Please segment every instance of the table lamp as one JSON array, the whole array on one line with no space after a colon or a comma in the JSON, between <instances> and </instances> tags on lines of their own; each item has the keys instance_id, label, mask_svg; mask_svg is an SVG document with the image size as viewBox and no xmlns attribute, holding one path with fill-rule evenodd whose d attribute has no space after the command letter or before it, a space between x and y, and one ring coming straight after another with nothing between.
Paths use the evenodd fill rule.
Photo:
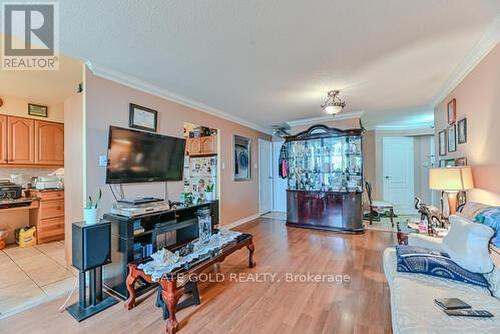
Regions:
<instances>
[{"instance_id":1,"label":"table lamp","mask_svg":"<svg viewBox=\"0 0 500 334\"><path fill-rule=\"evenodd\" d=\"M458 192L468 190L473 188L473 180L470 166L461 166L459 167L431 168L429 172L429 188L435 190L440 190L447 193L449 209L451 215L456 213L458 199L457 198Z\"/></svg>"}]
</instances>

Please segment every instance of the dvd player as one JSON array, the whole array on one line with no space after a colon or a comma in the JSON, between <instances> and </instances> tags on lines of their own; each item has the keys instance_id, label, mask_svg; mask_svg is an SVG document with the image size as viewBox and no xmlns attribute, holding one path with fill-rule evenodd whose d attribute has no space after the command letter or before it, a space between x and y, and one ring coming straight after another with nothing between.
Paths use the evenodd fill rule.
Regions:
<instances>
[{"instance_id":1,"label":"dvd player","mask_svg":"<svg viewBox=\"0 0 500 334\"><path fill-rule=\"evenodd\" d=\"M139 205L158 202L162 202L165 200L153 197L137 197L139 198L131 199L124 199L118 200L118 203L132 205Z\"/></svg>"},{"instance_id":2,"label":"dvd player","mask_svg":"<svg viewBox=\"0 0 500 334\"><path fill-rule=\"evenodd\" d=\"M114 214L130 218L156 212L166 211L170 209L169 203L163 201L147 202L143 204L129 204L129 203L121 201L113 205L111 209L111 213Z\"/></svg>"}]
</instances>

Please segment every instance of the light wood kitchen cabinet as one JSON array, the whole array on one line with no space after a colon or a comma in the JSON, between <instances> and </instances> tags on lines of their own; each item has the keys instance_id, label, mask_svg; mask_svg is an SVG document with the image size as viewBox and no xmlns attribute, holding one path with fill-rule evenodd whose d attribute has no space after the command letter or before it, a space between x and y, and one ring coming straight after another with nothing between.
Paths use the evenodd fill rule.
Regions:
<instances>
[{"instance_id":1,"label":"light wood kitchen cabinet","mask_svg":"<svg viewBox=\"0 0 500 334\"><path fill-rule=\"evenodd\" d=\"M0 115L0 164L4 164L7 163L7 116L3 115Z\"/></svg>"},{"instance_id":2,"label":"light wood kitchen cabinet","mask_svg":"<svg viewBox=\"0 0 500 334\"><path fill-rule=\"evenodd\" d=\"M64 125L59 123L35 120L35 162L36 164L51 165L64 165Z\"/></svg>"},{"instance_id":3,"label":"light wood kitchen cabinet","mask_svg":"<svg viewBox=\"0 0 500 334\"><path fill-rule=\"evenodd\" d=\"M217 136L206 136L204 137L188 138L186 144L186 150L189 156L200 156L213 155L217 153Z\"/></svg>"},{"instance_id":4,"label":"light wood kitchen cabinet","mask_svg":"<svg viewBox=\"0 0 500 334\"><path fill-rule=\"evenodd\" d=\"M64 166L64 124L21 117L14 116L0 115L0 165L14 165L30 167L45 166Z\"/></svg>"},{"instance_id":5,"label":"light wood kitchen cabinet","mask_svg":"<svg viewBox=\"0 0 500 334\"><path fill-rule=\"evenodd\" d=\"M7 118L8 130L8 134L7 138L8 142L8 164L34 164L35 161L34 156L35 151L34 128L34 120L26 118L9 116Z\"/></svg>"},{"instance_id":6,"label":"light wood kitchen cabinet","mask_svg":"<svg viewBox=\"0 0 500 334\"><path fill-rule=\"evenodd\" d=\"M60 240L64 239L64 190L56 190L52 191L36 191L32 194L39 198L39 206L38 210L31 210L31 219L36 222L37 232L37 243L39 244L51 241Z\"/></svg>"}]
</instances>

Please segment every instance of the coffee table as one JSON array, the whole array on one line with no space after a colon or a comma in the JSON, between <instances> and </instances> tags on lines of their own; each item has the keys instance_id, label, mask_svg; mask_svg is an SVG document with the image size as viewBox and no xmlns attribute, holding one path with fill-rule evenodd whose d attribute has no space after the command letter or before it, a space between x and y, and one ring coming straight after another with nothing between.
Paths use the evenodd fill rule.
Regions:
<instances>
[{"instance_id":1,"label":"coffee table","mask_svg":"<svg viewBox=\"0 0 500 334\"><path fill-rule=\"evenodd\" d=\"M235 242L224 247L214 255L201 261L193 261L193 265L186 269L185 267L173 270L173 271L162 276L159 281L153 280L151 276L147 274L142 270L138 268L139 263L133 263L129 264L129 273L126 280L127 289L129 293L129 297L125 303L125 309L130 310L136 306L136 295L134 286L139 277L149 283L158 283L162 289L161 296L167 307L169 315L166 326L166 333L172 334L177 332L179 326L176 317L176 307L180 298L185 292L185 283L198 274L214 264L221 262L229 255L244 247L248 248L249 254L248 266L252 269L256 264L253 258L255 247L253 241L253 236L250 234L243 234L237 237Z\"/></svg>"}]
</instances>

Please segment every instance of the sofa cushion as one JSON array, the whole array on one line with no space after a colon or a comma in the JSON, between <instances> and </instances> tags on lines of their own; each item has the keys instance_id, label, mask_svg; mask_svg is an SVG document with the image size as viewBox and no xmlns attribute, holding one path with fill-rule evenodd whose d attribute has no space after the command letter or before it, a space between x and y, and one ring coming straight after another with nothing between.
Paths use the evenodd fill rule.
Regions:
<instances>
[{"instance_id":1,"label":"sofa cushion","mask_svg":"<svg viewBox=\"0 0 500 334\"><path fill-rule=\"evenodd\" d=\"M493 237L491 241L496 247L500 247L500 207L490 207L481 211L474 217L474 221L480 223L489 227L493 229L494 231Z\"/></svg>"},{"instance_id":2,"label":"sofa cushion","mask_svg":"<svg viewBox=\"0 0 500 334\"><path fill-rule=\"evenodd\" d=\"M425 274L433 276L442 277L452 280L454 280L485 287L489 285L483 275L470 272L459 266L449 258L448 254L412 246L398 245L396 247L397 261L397 272L405 272Z\"/></svg>"},{"instance_id":3,"label":"sofa cushion","mask_svg":"<svg viewBox=\"0 0 500 334\"><path fill-rule=\"evenodd\" d=\"M454 215L449 217L450 224L450 228L447 235L443 239L443 251L449 254L450 258L456 263L468 271L476 273L487 273L492 271L494 266L490 256L488 248L489 242L494 232L492 229L487 226L473 223L465 218Z\"/></svg>"}]
</instances>

